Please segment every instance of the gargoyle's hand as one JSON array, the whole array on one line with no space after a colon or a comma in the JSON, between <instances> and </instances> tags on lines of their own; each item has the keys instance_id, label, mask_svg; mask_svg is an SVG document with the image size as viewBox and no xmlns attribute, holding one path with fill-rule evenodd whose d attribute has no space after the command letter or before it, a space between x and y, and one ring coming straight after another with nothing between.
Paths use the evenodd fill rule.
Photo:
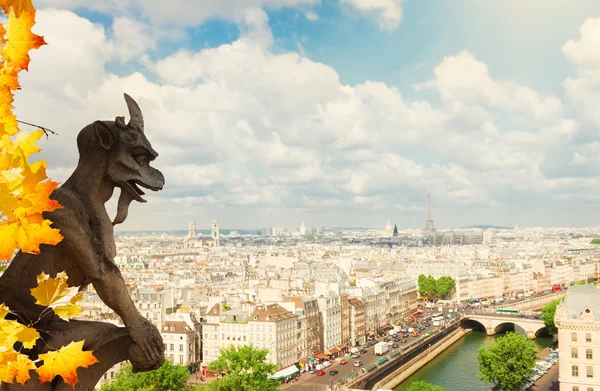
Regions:
<instances>
[{"instance_id":1,"label":"gargoyle's hand","mask_svg":"<svg viewBox=\"0 0 600 391\"><path fill-rule=\"evenodd\" d=\"M164 346L162 338L158 330L151 322L141 316L139 321L128 327L129 332L134 344L129 354L135 356L130 358L135 369L140 370L151 370L160 367L164 361Z\"/></svg>"}]
</instances>

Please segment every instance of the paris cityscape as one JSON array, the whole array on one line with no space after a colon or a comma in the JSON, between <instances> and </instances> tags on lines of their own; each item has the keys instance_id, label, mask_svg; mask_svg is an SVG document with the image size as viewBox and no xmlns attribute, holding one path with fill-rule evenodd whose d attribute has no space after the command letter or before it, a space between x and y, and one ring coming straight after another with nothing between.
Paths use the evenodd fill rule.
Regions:
<instances>
[{"instance_id":1,"label":"paris cityscape","mask_svg":"<svg viewBox=\"0 0 600 391\"><path fill-rule=\"evenodd\" d=\"M0 0L0 391L600 391L600 0L178 0L170 2L155 0Z\"/></svg>"}]
</instances>

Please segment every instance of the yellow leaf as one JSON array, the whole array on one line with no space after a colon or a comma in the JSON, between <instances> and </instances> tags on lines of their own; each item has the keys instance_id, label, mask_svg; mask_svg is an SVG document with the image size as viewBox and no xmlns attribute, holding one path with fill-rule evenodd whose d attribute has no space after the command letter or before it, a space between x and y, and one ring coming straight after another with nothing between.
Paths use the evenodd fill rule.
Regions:
<instances>
[{"instance_id":1,"label":"yellow leaf","mask_svg":"<svg viewBox=\"0 0 600 391\"><path fill-rule=\"evenodd\" d=\"M44 273L38 275L38 286L31 289L31 293L36 300L36 304L48 307L55 308L58 306L70 304L71 300L81 297L78 294L78 287L69 287L67 284L68 277L65 272L57 273L56 278L52 278L48 275Z\"/></svg>"},{"instance_id":2,"label":"yellow leaf","mask_svg":"<svg viewBox=\"0 0 600 391\"><path fill-rule=\"evenodd\" d=\"M27 70L30 59L28 52L32 49L36 49L45 44L43 37L32 33L31 28L35 22L35 9L29 11L25 11L21 13L20 17L16 17L14 10L10 12L7 24L7 28L6 41L2 55L9 66L25 70Z\"/></svg>"},{"instance_id":3,"label":"yellow leaf","mask_svg":"<svg viewBox=\"0 0 600 391\"><path fill-rule=\"evenodd\" d=\"M0 303L0 320L3 320L8 313L10 313L10 311L9 307L8 307L2 303L1 305Z\"/></svg>"},{"instance_id":4,"label":"yellow leaf","mask_svg":"<svg viewBox=\"0 0 600 391\"><path fill-rule=\"evenodd\" d=\"M18 340L18 334L23 331L24 326L16 321L2 319L4 320L0 320L0 346L11 349Z\"/></svg>"},{"instance_id":5,"label":"yellow leaf","mask_svg":"<svg viewBox=\"0 0 600 391\"><path fill-rule=\"evenodd\" d=\"M22 329L16 336L18 341L21 342L26 349L31 349L35 345L38 338L40 338L40 334L36 329L25 326L22 325Z\"/></svg>"},{"instance_id":6,"label":"yellow leaf","mask_svg":"<svg viewBox=\"0 0 600 391\"><path fill-rule=\"evenodd\" d=\"M39 359L44 361L43 365L36 370L39 375L40 383L51 381L55 376L60 375L64 381L74 387L78 380L76 369L82 367L86 368L91 365L98 362L98 361L90 351L83 351L84 340L78 342L73 342L57 351L41 354L39 355Z\"/></svg>"},{"instance_id":7,"label":"yellow leaf","mask_svg":"<svg viewBox=\"0 0 600 391\"><path fill-rule=\"evenodd\" d=\"M44 220L40 212L38 214L22 216L13 221L4 222L0 223L0 259L10 259L15 249L20 248L24 252L39 254L40 250L38 245L43 244L57 245L62 239L58 229L50 228L51 220ZM15 212L20 215L20 209Z\"/></svg>"},{"instance_id":8,"label":"yellow leaf","mask_svg":"<svg viewBox=\"0 0 600 391\"><path fill-rule=\"evenodd\" d=\"M82 308L76 303L83 299L83 293L79 292L69 300L67 304L59 305L67 300L67 295L55 303L56 307L54 308L54 312L63 319L68 321L70 317L76 317L82 312Z\"/></svg>"},{"instance_id":9,"label":"yellow leaf","mask_svg":"<svg viewBox=\"0 0 600 391\"><path fill-rule=\"evenodd\" d=\"M18 353L13 350L10 350L5 352L0 352L0 382L11 383L15 380L20 383L23 384L30 378L29 371L36 369L35 363L30 360L28 356Z\"/></svg>"}]
</instances>

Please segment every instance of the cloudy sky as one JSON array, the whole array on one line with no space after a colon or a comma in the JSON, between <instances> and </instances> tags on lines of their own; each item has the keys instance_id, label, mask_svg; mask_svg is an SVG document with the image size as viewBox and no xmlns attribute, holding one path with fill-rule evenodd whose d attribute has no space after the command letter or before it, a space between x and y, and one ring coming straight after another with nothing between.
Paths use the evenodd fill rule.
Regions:
<instances>
[{"instance_id":1,"label":"cloudy sky","mask_svg":"<svg viewBox=\"0 0 600 391\"><path fill-rule=\"evenodd\" d=\"M269 226L299 226L301 221L310 226L383 228L388 217L401 228L418 228L424 225L427 192L431 192L435 226L443 228L477 224L562 227L600 225L600 1L519 0L485 1L378 0L37 0L38 14L35 30L50 44L32 53L29 73L23 74L15 105L19 119L53 128L60 135L41 142L52 179L64 182L77 162L76 133L89 122L127 114L123 91L136 98L144 113L147 135L160 155L154 163L167 177L164 191L148 196L148 205L132 205L129 219L120 229L185 229L190 220L207 229L215 218L226 228L257 228Z\"/></svg>"}]
</instances>

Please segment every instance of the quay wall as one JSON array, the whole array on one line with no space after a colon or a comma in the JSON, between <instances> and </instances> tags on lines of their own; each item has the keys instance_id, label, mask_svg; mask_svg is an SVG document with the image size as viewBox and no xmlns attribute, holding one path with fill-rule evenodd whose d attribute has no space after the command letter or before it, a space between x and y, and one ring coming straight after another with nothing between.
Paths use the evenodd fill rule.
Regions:
<instances>
[{"instance_id":1,"label":"quay wall","mask_svg":"<svg viewBox=\"0 0 600 391\"><path fill-rule=\"evenodd\" d=\"M470 329L458 328L452 332L427 350L400 367L377 383L372 389L374 390L381 389L392 389L421 368L442 352L471 331Z\"/></svg>"}]
</instances>

